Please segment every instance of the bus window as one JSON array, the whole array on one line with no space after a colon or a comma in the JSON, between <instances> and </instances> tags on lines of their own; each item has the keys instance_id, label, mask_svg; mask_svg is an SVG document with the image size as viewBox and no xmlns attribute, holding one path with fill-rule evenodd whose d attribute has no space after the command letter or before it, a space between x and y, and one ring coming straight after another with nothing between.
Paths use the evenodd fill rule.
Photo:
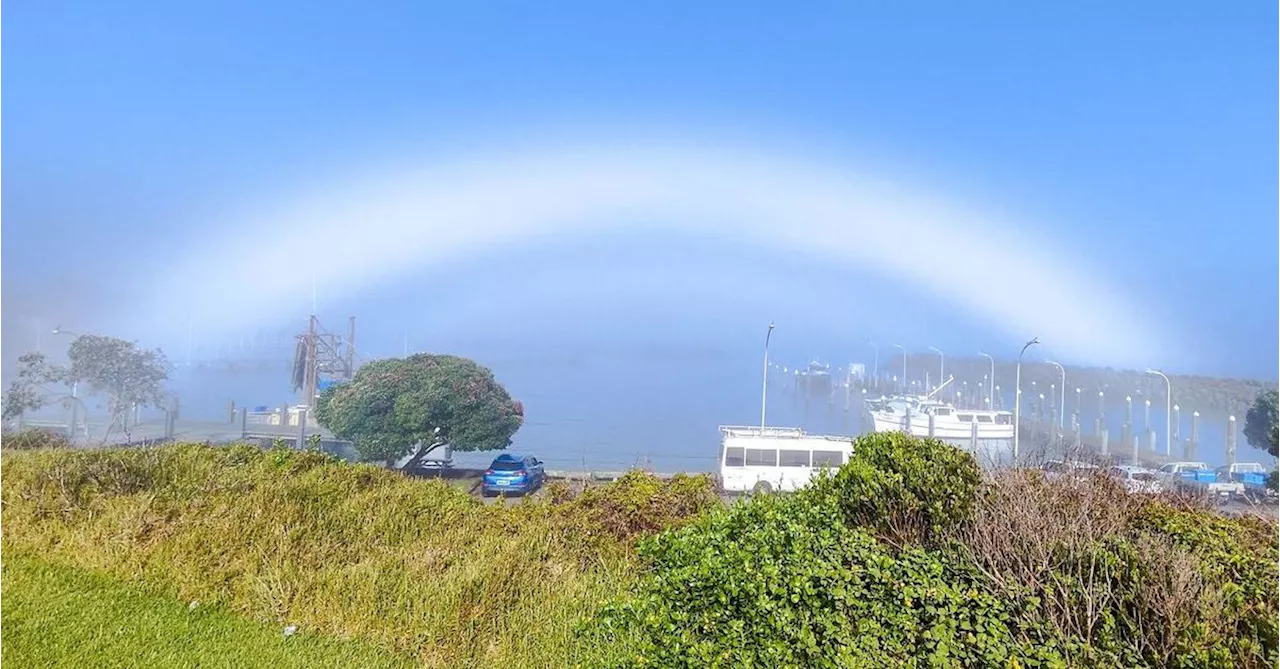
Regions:
<instances>
[{"instance_id":1,"label":"bus window","mask_svg":"<svg viewBox=\"0 0 1280 669\"><path fill-rule=\"evenodd\" d=\"M745 464L748 466L777 466L777 450L773 449L751 449L749 448L745 450Z\"/></svg>"},{"instance_id":2,"label":"bus window","mask_svg":"<svg viewBox=\"0 0 1280 669\"><path fill-rule=\"evenodd\" d=\"M744 449L741 447L728 447L725 449L724 462L724 466L733 467L740 467L744 465Z\"/></svg>"},{"instance_id":3,"label":"bus window","mask_svg":"<svg viewBox=\"0 0 1280 669\"><path fill-rule=\"evenodd\" d=\"M951 415L951 408L939 407L935 409L936 416L947 416Z\"/></svg>"},{"instance_id":4,"label":"bus window","mask_svg":"<svg viewBox=\"0 0 1280 669\"><path fill-rule=\"evenodd\" d=\"M992 423L992 416L979 414L977 417L979 423Z\"/></svg>"},{"instance_id":5,"label":"bus window","mask_svg":"<svg viewBox=\"0 0 1280 669\"><path fill-rule=\"evenodd\" d=\"M996 423L1004 425L1012 424L1012 415L1008 414L998 414L996 418Z\"/></svg>"},{"instance_id":6,"label":"bus window","mask_svg":"<svg viewBox=\"0 0 1280 669\"><path fill-rule=\"evenodd\" d=\"M808 467L810 464L810 454L808 450L781 450L779 454L779 466L786 467Z\"/></svg>"},{"instance_id":7,"label":"bus window","mask_svg":"<svg viewBox=\"0 0 1280 669\"><path fill-rule=\"evenodd\" d=\"M965 414L957 414L957 419L961 422L972 423L974 418L973 415Z\"/></svg>"},{"instance_id":8,"label":"bus window","mask_svg":"<svg viewBox=\"0 0 1280 669\"><path fill-rule=\"evenodd\" d=\"M839 451L814 450L812 453L812 467L840 467L843 463L843 453Z\"/></svg>"}]
</instances>

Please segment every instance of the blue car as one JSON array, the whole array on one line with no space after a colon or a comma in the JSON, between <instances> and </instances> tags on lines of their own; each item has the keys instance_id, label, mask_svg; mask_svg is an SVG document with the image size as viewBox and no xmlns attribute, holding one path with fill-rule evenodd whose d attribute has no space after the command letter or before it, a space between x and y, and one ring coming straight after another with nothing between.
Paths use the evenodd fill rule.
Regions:
<instances>
[{"instance_id":1,"label":"blue car","mask_svg":"<svg viewBox=\"0 0 1280 669\"><path fill-rule=\"evenodd\" d=\"M484 473L481 486L482 494L487 497L502 493L511 494L526 494L536 489L545 481L545 471L542 462L534 457L509 454L503 454L496 457Z\"/></svg>"}]
</instances>

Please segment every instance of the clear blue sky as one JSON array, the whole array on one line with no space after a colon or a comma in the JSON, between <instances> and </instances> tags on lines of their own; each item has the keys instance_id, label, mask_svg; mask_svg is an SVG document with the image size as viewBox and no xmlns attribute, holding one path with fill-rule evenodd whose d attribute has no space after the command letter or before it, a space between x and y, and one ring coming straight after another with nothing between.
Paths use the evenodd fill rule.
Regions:
<instances>
[{"instance_id":1,"label":"clear blue sky","mask_svg":"<svg viewBox=\"0 0 1280 669\"><path fill-rule=\"evenodd\" d=\"M768 133L836 154L889 156L895 166L1028 220L1088 251L1087 263L1180 328L1204 358L1177 361L1185 370L1277 378L1277 336L1277 8L1274 2L1021 2L623 3L27 2L9 4L4 29L8 97L3 192L5 314L56 319L105 310L164 277L143 259L196 250L206 239L245 232L233 226L191 229L189 221L213 221L342 169L445 146L456 152L493 134L583 122ZM909 334L923 348L926 334Z\"/></svg>"}]
</instances>

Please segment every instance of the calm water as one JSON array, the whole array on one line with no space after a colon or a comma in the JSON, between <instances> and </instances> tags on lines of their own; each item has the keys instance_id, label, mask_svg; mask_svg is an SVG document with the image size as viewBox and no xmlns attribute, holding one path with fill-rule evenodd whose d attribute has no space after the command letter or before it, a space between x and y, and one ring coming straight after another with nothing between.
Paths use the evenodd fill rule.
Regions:
<instances>
[{"instance_id":1,"label":"calm water","mask_svg":"<svg viewBox=\"0 0 1280 669\"><path fill-rule=\"evenodd\" d=\"M677 359L587 356L574 360L484 361L526 409L526 423L515 436L512 451L532 453L555 469L615 470L639 465L659 471L708 471L714 467L719 446L718 425L757 425L760 418L760 362L740 355ZM179 370L170 384L182 399L184 418L214 420L225 416L229 399L241 406L278 406L294 402L285 369L279 368L241 371ZM843 391L837 391L832 401L805 398L792 391L790 379L778 375L771 381L768 404L768 424L776 426L799 426L812 433L854 435L863 431L859 394L854 393L846 413ZM1225 417L1202 416L1199 458L1215 465L1225 460ZM1117 439L1123 422L1123 398L1118 398L1107 405L1107 424ZM1238 436L1238 461L1266 461L1265 453L1252 449ZM484 465L492 453L459 454L454 458L460 465ZM1097 413L1097 401L1083 407L1085 431L1091 433ZM1163 404L1152 407L1152 426L1164 433ZM1190 411L1183 411L1181 434L1189 434ZM1134 406L1136 429L1142 430L1142 405ZM1012 407L1012 395L1003 399L1005 407Z\"/></svg>"}]
</instances>

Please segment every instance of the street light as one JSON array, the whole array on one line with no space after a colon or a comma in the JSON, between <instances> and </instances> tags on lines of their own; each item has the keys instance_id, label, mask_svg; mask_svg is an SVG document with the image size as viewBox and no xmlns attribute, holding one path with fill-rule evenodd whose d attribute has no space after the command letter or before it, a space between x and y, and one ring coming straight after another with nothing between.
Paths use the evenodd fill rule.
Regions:
<instances>
[{"instance_id":1,"label":"street light","mask_svg":"<svg viewBox=\"0 0 1280 669\"><path fill-rule=\"evenodd\" d=\"M873 341L867 340L867 344L873 347L874 351L873 366L873 379L874 387L878 389L878 368L879 346Z\"/></svg>"},{"instance_id":2,"label":"street light","mask_svg":"<svg viewBox=\"0 0 1280 669\"><path fill-rule=\"evenodd\" d=\"M768 372L768 350L772 332L775 327L775 323L769 322L764 349L763 377L762 384L761 419L761 429L763 433L766 423L767 390Z\"/></svg>"},{"instance_id":3,"label":"street light","mask_svg":"<svg viewBox=\"0 0 1280 669\"><path fill-rule=\"evenodd\" d=\"M1171 456L1171 450L1172 446L1171 439L1171 418L1172 414L1171 387L1171 383L1169 377L1159 370L1148 368L1145 373L1157 375L1163 378L1166 384L1166 430L1165 434L1166 448L1166 456Z\"/></svg>"},{"instance_id":4,"label":"street light","mask_svg":"<svg viewBox=\"0 0 1280 669\"><path fill-rule=\"evenodd\" d=\"M907 382L907 353L905 347L899 344L893 344L893 347L902 351L903 359L903 370L902 381L904 389L904 395L906 394Z\"/></svg>"},{"instance_id":5,"label":"street light","mask_svg":"<svg viewBox=\"0 0 1280 669\"><path fill-rule=\"evenodd\" d=\"M73 383L71 391L71 398L76 401L72 403L71 412L71 418L69 426L69 436L74 441L77 422L78 422L76 404L83 404L78 397L78 380L73 378ZM59 325L54 327L50 334L57 335L65 335L75 337L82 336L77 333L66 330ZM87 407L85 413L85 419L87 424Z\"/></svg>"},{"instance_id":6,"label":"street light","mask_svg":"<svg viewBox=\"0 0 1280 669\"><path fill-rule=\"evenodd\" d=\"M928 346L929 350L938 353L940 357L940 369L939 384L945 383L946 379L945 372L945 353L940 349L933 346Z\"/></svg>"},{"instance_id":7,"label":"street light","mask_svg":"<svg viewBox=\"0 0 1280 669\"><path fill-rule=\"evenodd\" d=\"M988 385L989 393L988 402L990 408L994 408L995 367L994 358L990 355L983 352L979 352L979 355L987 358L990 362L990 377Z\"/></svg>"},{"instance_id":8,"label":"street light","mask_svg":"<svg viewBox=\"0 0 1280 669\"><path fill-rule=\"evenodd\" d=\"M1061 364L1055 361L1046 361L1050 364L1055 366L1059 369L1061 374L1060 397L1059 420L1059 427L1061 430L1064 424L1066 386L1065 381L1065 369Z\"/></svg>"},{"instance_id":9,"label":"street light","mask_svg":"<svg viewBox=\"0 0 1280 669\"><path fill-rule=\"evenodd\" d=\"M1021 361L1026 351L1029 347L1040 343L1039 337L1035 337L1023 346L1020 352L1017 360L1015 376L1015 400L1014 423L1014 433L1013 456L1015 465L1018 459L1019 453L1020 423L1020 398L1021 392L1020 377Z\"/></svg>"}]
</instances>

